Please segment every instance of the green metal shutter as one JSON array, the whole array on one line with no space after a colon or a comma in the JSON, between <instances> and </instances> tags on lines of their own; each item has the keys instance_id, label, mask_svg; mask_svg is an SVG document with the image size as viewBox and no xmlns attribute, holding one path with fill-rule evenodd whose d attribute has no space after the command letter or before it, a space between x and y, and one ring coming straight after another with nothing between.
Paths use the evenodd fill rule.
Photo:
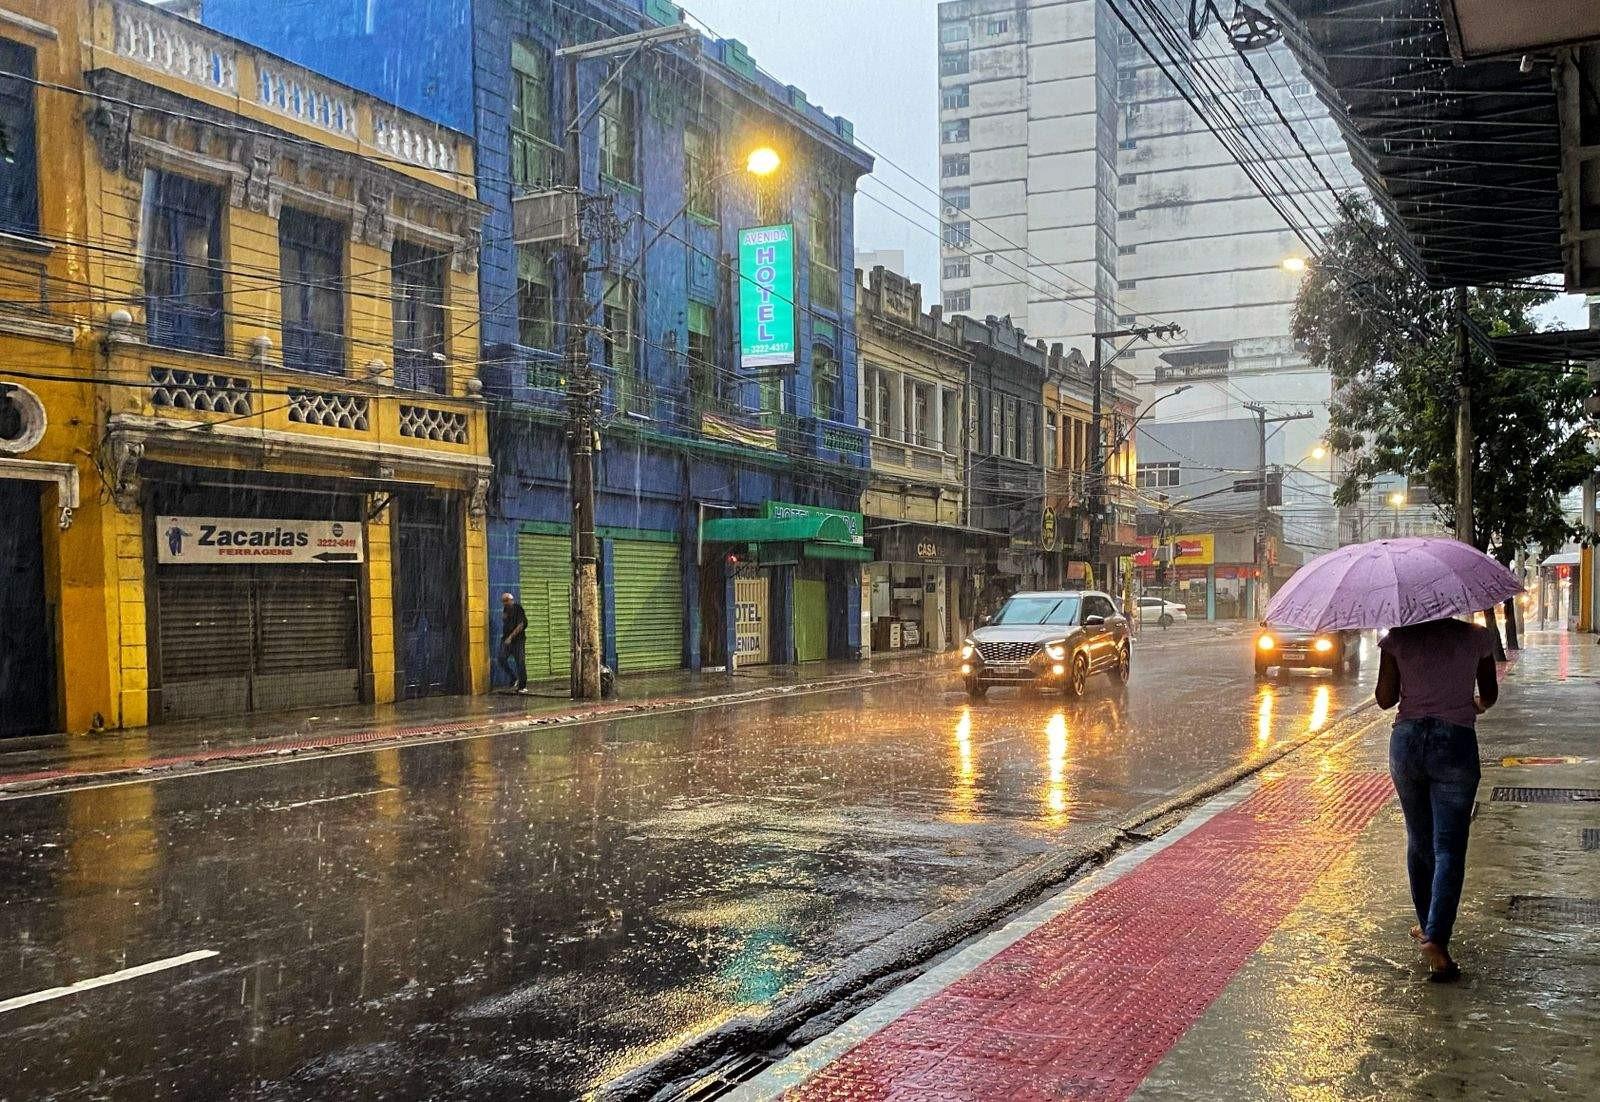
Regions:
<instances>
[{"instance_id":1,"label":"green metal shutter","mask_svg":"<svg viewBox=\"0 0 1600 1102\"><path fill-rule=\"evenodd\" d=\"M825 580L796 579L794 583L794 619L796 660L800 662L819 661L827 658L827 589Z\"/></svg>"},{"instance_id":2,"label":"green metal shutter","mask_svg":"<svg viewBox=\"0 0 1600 1102\"><path fill-rule=\"evenodd\" d=\"M683 623L681 560L677 543L615 540L613 559L616 645L619 673L678 668L682 665Z\"/></svg>"},{"instance_id":3,"label":"green metal shutter","mask_svg":"<svg viewBox=\"0 0 1600 1102\"><path fill-rule=\"evenodd\" d=\"M563 536L519 534L519 549L521 602L528 619L526 635L526 660L529 679L548 679L570 677L571 663L570 611L572 567L570 538Z\"/></svg>"}]
</instances>

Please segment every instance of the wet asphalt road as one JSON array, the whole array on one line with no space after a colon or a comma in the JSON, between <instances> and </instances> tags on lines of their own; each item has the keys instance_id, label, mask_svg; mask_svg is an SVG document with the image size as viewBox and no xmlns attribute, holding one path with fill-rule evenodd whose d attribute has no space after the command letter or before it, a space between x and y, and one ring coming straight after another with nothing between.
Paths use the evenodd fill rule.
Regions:
<instances>
[{"instance_id":1,"label":"wet asphalt road","mask_svg":"<svg viewBox=\"0 0 1600 1102\"><path fill-rule=\"evenodd\" d=\"M216 957L0 1014L0 1098L127 1098L568 1098L733 1015L779 998L865 945L1067 840L1330 720L1363 696L1366 685L1303 674L1258 688L1250 670L1249 638L1212 638L1196 626L1137 653L1133 685L1124 693L1100 679L1079 703L997 691L976 707L928 682L609 722L29 798L0 804L0 1000L203 949Z\"/></svg>"}]
</instances>

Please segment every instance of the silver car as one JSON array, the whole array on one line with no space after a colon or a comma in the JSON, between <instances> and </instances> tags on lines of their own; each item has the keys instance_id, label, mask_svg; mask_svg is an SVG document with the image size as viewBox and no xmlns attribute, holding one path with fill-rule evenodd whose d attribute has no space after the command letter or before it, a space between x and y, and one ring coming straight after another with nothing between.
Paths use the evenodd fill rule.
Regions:
<instances>
[{"instance_id":1,"label":"silver car","mask_svg":"<svg viewBox=\"0 0 1600 1102\"><path fill-rule=\"evenodd\" d=\"M980 700L994 684L1060 690L1069 696L1082 696L1090 676L1104 671L1121 684L1127 681L1131 666L1131 645L1127 624L1110 595L1094 591L1053 591L1016 594L1007 600L994 617L965 641L961 651L961 675L969 696Z\"/></svg>"}]
</instances>

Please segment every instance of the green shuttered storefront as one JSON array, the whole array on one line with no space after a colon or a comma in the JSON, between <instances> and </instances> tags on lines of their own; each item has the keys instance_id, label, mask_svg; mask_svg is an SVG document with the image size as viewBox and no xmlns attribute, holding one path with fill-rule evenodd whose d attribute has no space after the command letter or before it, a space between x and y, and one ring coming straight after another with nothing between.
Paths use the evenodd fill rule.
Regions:
<instances>
[{"instance_id":1,"label":"green shuttered storefront","mask_svg":"<svg viewBox=\"0 0 1600 1102\"><path fill-rule=\"evenodd\" d=\"M680 549L676 542L616 538L613 543L613 603L618 673L679 668L683 661L683 605Z\"/></svg>"},{"instance_id":2,"label":"green shuttered storefront","mask_svg":"<svg viewBox=\"0 0 1600 1102\"><path fill-rule=\"evenodd\" d=\"M571 669L571 643L570 612L572 565L571 541L568 536L521 533L518 542L521 601L528 620L526 656L529 680L568 677Z\"/></svg>"}]
</instances>

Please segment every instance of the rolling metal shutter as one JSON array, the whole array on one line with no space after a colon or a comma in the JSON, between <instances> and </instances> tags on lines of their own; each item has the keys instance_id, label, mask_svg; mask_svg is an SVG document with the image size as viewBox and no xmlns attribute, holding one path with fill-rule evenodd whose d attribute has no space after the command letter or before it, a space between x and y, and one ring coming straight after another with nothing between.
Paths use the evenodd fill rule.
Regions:
<instances>
[{"instance_id":1,"label":"rolling metal shutter","mask_svg":"<svg viewBox=\"0 0 1600 1102\"><path fill-rule=\"evenodd\" d=\"M526 660L530 680L569 677L571 668L571 642L570 613L572 570L571 542L566 536L519 534L518 551L519 557L521 602L528 620L526 635Z\"/></svg>"},{"instance_id":2,"label":"rolling metal shutter","mask_svg":"<svg viewBox=\"0 0 1600 1102\"><path fill-rule=\"evenodd\" d=\"M360 697L359 580L354 570L336 567L268 567L253 569L224 568L163 570L157 576L162 715L170 719L358 702Z\"/></svg>"},{"instance_id":3,"label":"rolling metal shutter","mask_svg":"<svg viewBox=\"0 0 1600 1102\"><path fill-rule=\"evenodd\" d=\"M683 664L683 610L681 560L677 543L618 539L613 544L614 614L618 666L621 673L678 668Z\"/></svg>"},{"instance_id":4,"label":"rolling metal shutter","mask_svg":"<svg viewBox=\"0 0 1600 1102\"><path fill-rule=\"evenodd\" d=\"M794 583L794 624L796 662L820 661L827 658L827 589L825 580L796 579Z\"/></svg>"}]
</instances>

